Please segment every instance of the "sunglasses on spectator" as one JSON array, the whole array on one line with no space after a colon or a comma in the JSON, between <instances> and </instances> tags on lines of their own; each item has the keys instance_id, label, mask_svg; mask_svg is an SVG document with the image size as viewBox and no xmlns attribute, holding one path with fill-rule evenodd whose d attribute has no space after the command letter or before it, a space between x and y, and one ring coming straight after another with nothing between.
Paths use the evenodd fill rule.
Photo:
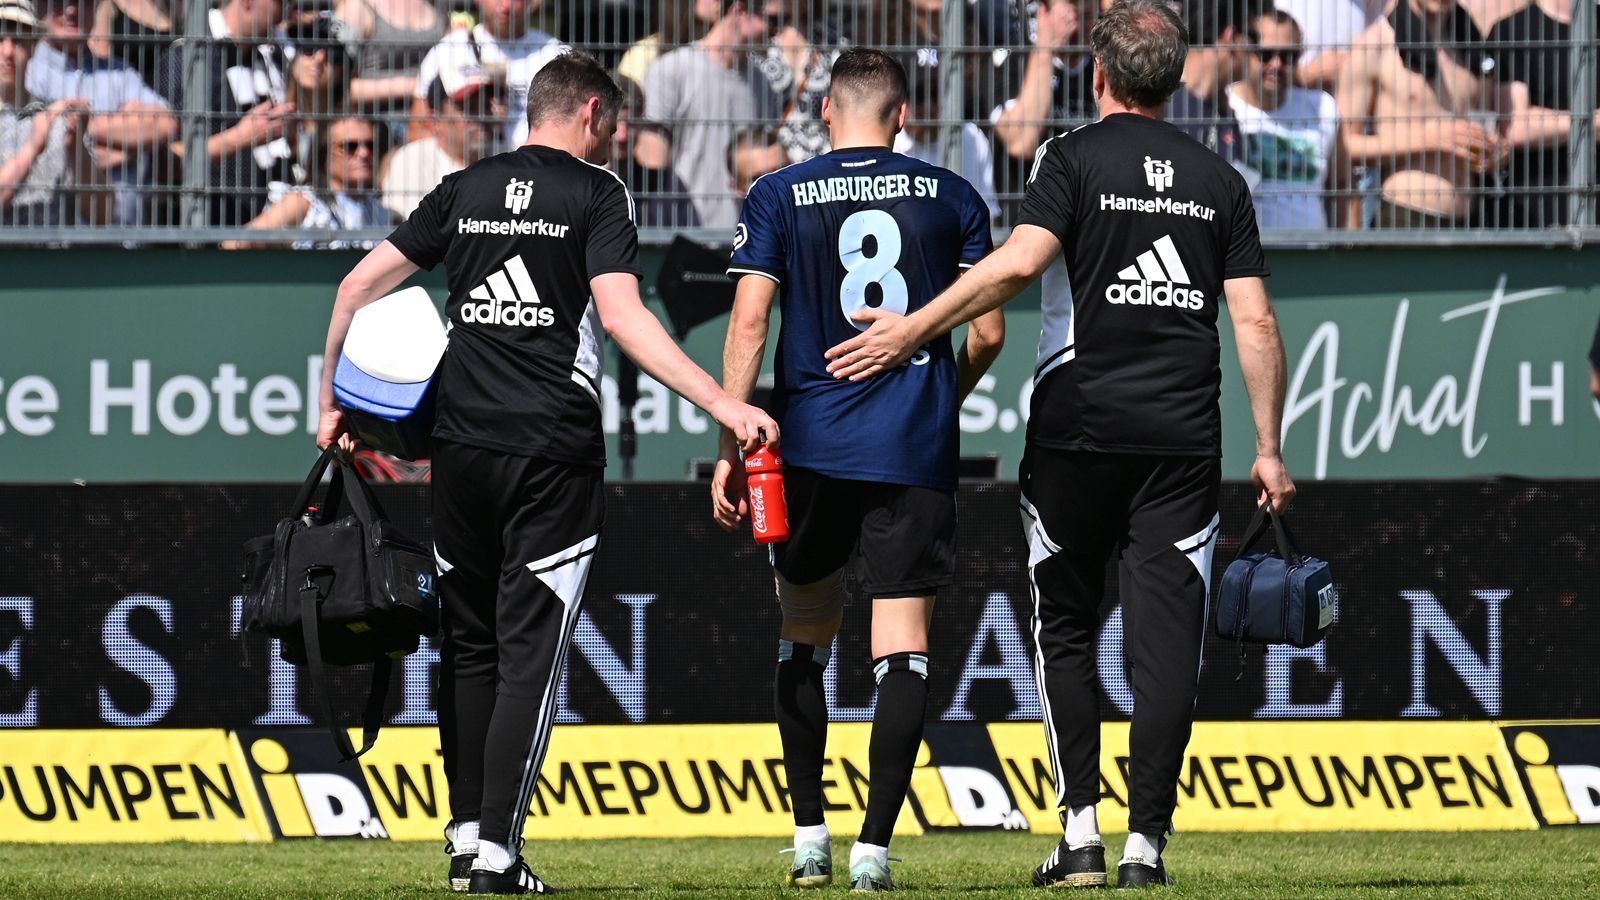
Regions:
<instances>
[{"instance_id":1,"label":"sunglasses on spectator","mask_svg":"<svg viewBox=\"0 0 1600 900\"><path fill-rule=\"evenodd\" d=\"M1279 48L1257 47L1251 50L1260 59L1263 64L1269 63L1275 58L1285 66L1292 67L1297 65L1302 54L1302 50L1295 48Z\"/></svg>"},{"instance_id":2,"label":"sunglasses on spectator","mask_svg":"<svg viewBox=\"0 0 1600 900\"><path fill-rule=\"evenodd\" d=\"M375 150L375 142L371 140L350 140L341 142L337 144L345 154L353 154L362 149L370 151Z\"/></svg>"}]
</instances>

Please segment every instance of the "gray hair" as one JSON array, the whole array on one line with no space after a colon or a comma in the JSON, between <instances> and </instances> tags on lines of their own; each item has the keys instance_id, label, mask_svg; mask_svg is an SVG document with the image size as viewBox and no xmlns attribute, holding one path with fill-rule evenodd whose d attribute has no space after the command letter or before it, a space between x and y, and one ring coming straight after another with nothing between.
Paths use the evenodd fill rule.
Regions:
<instances>
[{"instance_id":1,"label":"gray hair","mask_svg":"<svg viewBox=\"0 0 1600 900\"><path fill-rule=\"evenodd\" d=\"M1162 106L1180 86L1188 48L1188 30L1165 0L1121 0L1112 9L1101 16L1091 31L1090 48L1096 64L1105 74L1107 89L1116 100L1130 107L1145 108Z\"/></svg>"}]
</instances>

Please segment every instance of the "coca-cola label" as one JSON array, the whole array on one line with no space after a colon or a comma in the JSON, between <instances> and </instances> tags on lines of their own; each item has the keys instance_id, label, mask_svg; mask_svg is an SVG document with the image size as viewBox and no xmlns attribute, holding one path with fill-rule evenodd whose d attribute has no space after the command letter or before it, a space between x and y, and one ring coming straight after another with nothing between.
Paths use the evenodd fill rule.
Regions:
<instances>
[{"instance_id":1,"label":"coca-cola label","mask_svg":"<svg viewBox=\"0 0 1600 900\"><path fill-rule=\"evenodd\" d=\"M745 458L745 464L748 469L754 468L762 462L762 456L753 454ZM768 452L765 456L770 458L772 467L782 468L783 463L781 457L775 453Z\"/></svg>"},{"instance_id":2,"label":"coca-cola label","mask_svg":"<svg viewBox=\"0 0 1600 900\"><path fill-rule=\"evenodd\" d=\"M749 494L753 530L757 533L765 533L767 529L767 521L764 497L764 487L757 486L750 489Z\"/></svg>"}]
</instances>

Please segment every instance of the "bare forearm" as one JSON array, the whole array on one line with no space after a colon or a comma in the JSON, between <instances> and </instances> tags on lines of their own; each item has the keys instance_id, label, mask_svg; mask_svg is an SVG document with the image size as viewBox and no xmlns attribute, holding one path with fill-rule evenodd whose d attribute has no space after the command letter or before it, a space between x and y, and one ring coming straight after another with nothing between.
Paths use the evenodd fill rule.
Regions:
<instances>
[{"instance_id":1,"label":"bare forearm","mask_svg":"<svg viewBox=\"0 0 1600 900\"><path fill-rule=\"evenodd\" d=\"M98 144L125 149L141 149L154 145L166 144L177 137L177 120L170 113L150 111L130 111L90 117L86 132Z\"/></svg>"},{"instance_id":2,"label":"bare forearm","mask_svg":"<svg viewBox=\"0 0 1600 900\"><path fill-rule=\"evenodd\" d=\"M416 78L409 76L400 75L377 78L355 78L350 83L350 100L358 104L369 105L395 100L401 100L413 97L416 87Z\"/></svg>"},{"instance_id":3,"label":"bare forearm","mask_svg":"<svg viewBox=\"0 0 1600 900\"><path fill-rule=\"evenodd\" d=\"M207 158L212 161L217 161L251 146L251 135L241 123L210 135L205 142L205 150ZM174 141L170 145L174 155L182 159L187 153L187 149L183 141Z\"/></svg>"},{"instance_id":4,"label":"bare forearm","mask_svg":"<svg viewBox=\"0 0 1600 900\"><path fill-rule=\"evenodd\" d=\"M962 402L975 388L999 353L974 356L972 349L964 342L956 353L958 403Z\"/></svg>"},{"instance_id":5,"label":"bare forearm","mask_svg":"<svg viewBox=\"0 0 1600 900\"><path fill-rule=\"evenodd\" d=\"M742 402L748 402L754 391L764 353L769 331L767 318L750 315L741 317L736 309L730 320L723 353L723 389L728 395Z\"/></svg>"},{"instance_id":6,"label":"bare forearm","mask_svg":"<svg viewBox=\"0 0 1600 900\"><path fill-rule=\"evenodd\" d=\"M0 208L9 207L20 187L25 181L39 153L40 149L30 139L13 156L0 165Z\"/></svg>"},{"instance_id":7,"label":"bare forearm","mask_svg":"<svg viewBox=\"0 0 1600 900\"><path fill-rule=\"evenodd\" d=\"M1405 157L1419 156L1432 151L1423 140L1424 132L1421 123L1392 123L1372 134L1363 133L1356 123L1347 122L1342 125L1342 134L1351 162L1355 164L1383 163Z\"/></svg>"},{"instance_id":8,"label":"bare forearm","mask_svg":"<svg viewBox=\"0 0 1600 900\"><path fill-rule=\"evenodd\" d=\"M1027 158L1034 153L1046 128L1046 119L1049 113L1054 62L1052 54L1047 51L1034 50L1030 56L1021 87L1015 103L1001 113L995 124L995 135L1003 144L1008 155L1017 158Z\"/></svg>"},{"instance_id":9,"label":"bare forearm","mask_svg":"<svg viewBox=\"0 0 1600 900\"><path fill-rule=\"evenodd\" d=\"M697 407L707 411L724 394L714 380L689 358L673 340L654 315L639 302L619 305L604 318L606 331L622 350L646 373Z\"/></svg>"},{"instance_id":10,"label":"bare forearm","mask_svg":"<svg viewBox=\"0 0 1600 900\"><path fill-rule=\"evenodd\" d=\"M995 311L979 317L971 322L964 340L957 353L957 374L958 402L966 398L998 357L1004 342L1004 320L1001 312Z\"/></svg>"},{"instance_id":11,"label":"bare forearm","mask_svg":"<svg viewBox=\"0 0 1600 900\"><path fill-rule=\"evenodd\" d=\"M319 400L320 408L331 409L335 404L333 389L334 372L355 312L362 304L357 301L353 292L348 294L342 285L336 299L325 342Z\"/></svg>"},{"instance_id":12,"label":"bare forearm","mask_svg":"<svg viewBox=\"0 0 1600 900\"><path fill-rule=\"evenodd\" d=\"M357 311L397 287L419 269L388 242L384 241L366 256L341 282L335 301L325 342L324 361L319 397L322 409L334 408L333 377L336 363L342 351L352 318Z\"/></svg>"},{"instance_id":13,"label":"bare forearm","mask_svg":"<svg viewBox=\"0 0 1600 900\"><path fill-rule=\"evenodd\" d=\"M1537 149L1565 146L1570 142L1572 123L1570 113L1539 107L1530 107L1514 115L1506 134L1506 140L1511 146L1520 148L1529 147Z\"/></svg>"},{"instance_id":14,"label":"bare forearm","mask_svg":"<svg viewBox=\"0 0 1600 900\"><path fill-rule=\"evenodd\" d=\"M748 402L754 390L769 333L771 311L777 297L778 285L761 275L746 274L739 281L725 339L723 358L723 387L728 394L741 402Z\"/></svg>"},{"instance_id":15,"label":"bare forearm","mask_svg":"<svg viewBox=\"0 0 1600 900\"><path fill-rule=\"evenodd\" d=\"M1322 53L1310 63L1301 65L1296 72L1296 79L1301 86L1309 88L1330 89L1336 86L1346 57L1346 51L1334 51L1330 50Z\"/></svg>"},{"instance_id":16,"label":"bare forearm","mask_svg":"<svg viewBox=\"0 0 1600 900\"><path fill-rule=\"evenodd\" d=\"M1274 315L1269 312L1236 328L1238 356L1256 431L1257 455L1275 457L1281 454L1280 439L1286 388L1286 358Z\"/></svg>"},{"instance_id":17,"label":"bare forearm","mask_svg":"<svg viewBox=\"0 0 1600 900\"><path fill-rule=\"evenodd\" d=\"M952 330L957 326L997 308L1020 293L1032 279L1032 275L1002 258L1003 249L979 263L932 302L910 317L918 326L919 344Z\"/></svg>"}]
</instances>

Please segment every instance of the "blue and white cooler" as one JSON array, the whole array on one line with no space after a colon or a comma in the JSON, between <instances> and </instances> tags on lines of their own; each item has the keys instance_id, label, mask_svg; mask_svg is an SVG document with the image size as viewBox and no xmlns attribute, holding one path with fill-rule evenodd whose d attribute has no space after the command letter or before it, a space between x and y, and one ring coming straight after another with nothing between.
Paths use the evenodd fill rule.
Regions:
<instances>
[{"instance_id":1,"label":"blue and white cooler","mask_svg":"<svg viewBox=\"0 0 1600 900\"><path fill-rule=\"evenodd\" d=\"M379 299L355 313L334 373L334 393L352 431L368 446L407 460L430 455L436 373L447 344L447 332L428 292L423 287L411 287Z\"/></svg>"}]
</instances>

